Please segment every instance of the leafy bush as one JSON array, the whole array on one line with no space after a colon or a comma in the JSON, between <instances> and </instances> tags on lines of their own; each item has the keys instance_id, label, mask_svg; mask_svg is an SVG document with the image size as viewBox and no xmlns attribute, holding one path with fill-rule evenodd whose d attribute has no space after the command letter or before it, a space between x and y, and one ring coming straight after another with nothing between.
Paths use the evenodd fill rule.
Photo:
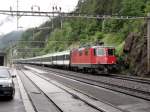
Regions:
<instances>
[{"instance_id":1,"label":"leafy bush","mask_svg":"<svg viewBox=\"0 0 150 112\"><path fill-rule=\"evenodd\" d=\"M54 24L55 28L47 31L35 31L35 39L33 40L38 40L43 41L48 40L47 44L45 48L42 52L46 52L44 53L51 52L60 51L71 48L79 46L81 44L89 44L94 43L100 41L102 41L107 45L115 46L117 50L117 54L121 54L121 49L122 51L124 41L127 36L130 32L140 32L140 26L144 24L144 20L125 20L105 19L99 20L99 19L77 18L70 18L72 19L65 18L63 23L63 27L61 30L60 25L60 19L61 18L58 17L54 18ZM148 0L79 0L78 4L74 12L75 13L85 13L91 15L114 15L133 16L143 16L150 11L150 1ZM29 29L29 30L25 32L23 36L24 40L31 40L32 38L33 29ZM51 21L45 23L40 27L51 26Z\"/></svg>"}]
</instances>

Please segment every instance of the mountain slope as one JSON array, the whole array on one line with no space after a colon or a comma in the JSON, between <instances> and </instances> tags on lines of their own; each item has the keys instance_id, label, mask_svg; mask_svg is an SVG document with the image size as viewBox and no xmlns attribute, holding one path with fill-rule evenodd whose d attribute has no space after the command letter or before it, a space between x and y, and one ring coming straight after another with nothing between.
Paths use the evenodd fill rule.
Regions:
<instances>
[{"instance_id":1,"label":"mountain slope","mask_svg":"<svg viewBox=\"0 0 150 112\"><path fill-rule=\"evenodd\" d=\"M22 35L23 31L14 31L12 32L7 34L0 38L0 49L3 49L9 46L9 42L11 41L15 41L20 40Z\"/></svg>"}]
</instances>

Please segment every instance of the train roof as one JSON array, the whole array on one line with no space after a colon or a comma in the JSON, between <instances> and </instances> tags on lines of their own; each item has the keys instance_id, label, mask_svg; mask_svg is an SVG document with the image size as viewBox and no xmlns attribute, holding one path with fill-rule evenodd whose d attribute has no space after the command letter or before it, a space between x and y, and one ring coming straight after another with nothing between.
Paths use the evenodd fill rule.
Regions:
<instances>
[{"instance_id":1,"label":"train roof","mask_svg":"<svg viewBox=\"0 0 150 112\"><path fill-rule=\"evenodd\" d=\"M93 46L90 48L99 48L97 47L104 48L116 48L113 46Z\"/></svg>"},{"instance_id":2,"label":"train roof","mask_svg":"<svg viewBox=\"0 0 150 112\"><path fill-rule=\"evenodd\" d=\"M21 58L23 59L17 59L20 60L30 60L44 58L54 56L68 55L70 54L70 50L66 50L68 51L57 52L55 53L51 53L44 55L38 56L30 58L24 58L26 59Z\"/></svg>"},{"instance_id":3,"label":"train roof","mask_svg":"<svg viewBox=\"0 0 150 112\"><path fill-rule=\"evenodd\" d=\"M70 54L70 51L68 50L66 51L58 52L54 53L50 53L45 55L39 56L43 58L45 57L58 56L62 55L66 55Z\"/></svg>"},{"instance_id":4,"label":"train roof","mask_svg":"<svg viewBox=\"0 0 150 112\"><path fill-rule=\"evenodd\" d=\"M70 54L70 50L68 50L66 51L58 52L53 54L53 56L57 56L55 55L59 56L62 55L66 55Z\"/></svg>"},{"instance_id":5,"label":"train roof","mask_svg":"<svg viewBox=\"0 0 150 112\"><path fill-rule=\"evenodd\" d=\"M80 50L78 51L83 50L87 48L116 48L113 46L92 46L90 47L86 47L76 48L72 49L72 51L76 50Z\"/></svg>"}]
</instances>

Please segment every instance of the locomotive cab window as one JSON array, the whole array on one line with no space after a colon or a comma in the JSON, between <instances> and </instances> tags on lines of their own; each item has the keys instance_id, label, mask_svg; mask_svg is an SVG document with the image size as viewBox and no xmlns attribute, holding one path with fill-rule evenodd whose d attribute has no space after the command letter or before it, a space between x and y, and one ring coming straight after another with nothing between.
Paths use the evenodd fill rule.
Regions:
<instances>
[{"instance_id":1,"label":"locomotive cab window","mask_svg":"<svg viewBox=\"0 0 150 112\"><path fill-rule=\"evenodd\" d=\"M107 53L108 51L108 55L114 55L115 54L115 50L113 49L108 49Z\"/></svg>"},{"instance_id":2,"label":"locomotive cab window","mask_svg":"<svg viewBox=\"0 0 150 112\"><path fill-rule=\"evenodd\" d=\"M89 49L85 49L85 55L88 55L89 53Z\"/></svg>"},{"instance_id":3,"label":"locomotive cab window","mask_svg":"<svg viewBox=\"0 0 150 112\"><path fill-rule=\"evenodd\" d=\"M101 56L105 54L105 53L104 49L101 48L97 48L96 56L97 54L97 56Z\"/></svg>"},{"instance_id":4,"label":"locomotive cab window","mask_svg":"<svg viewBox=\"0 0 150 112\"><path fill-rule=\"evenodd\" d=\"M82 56L82 50L79 51L79 56Z\"/></svg>"}]
</instances>

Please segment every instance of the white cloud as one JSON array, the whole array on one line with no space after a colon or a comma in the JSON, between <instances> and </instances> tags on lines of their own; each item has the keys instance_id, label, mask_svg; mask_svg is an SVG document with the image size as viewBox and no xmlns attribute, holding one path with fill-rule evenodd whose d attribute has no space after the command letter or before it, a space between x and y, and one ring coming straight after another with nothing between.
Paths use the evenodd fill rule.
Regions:
<instances>
[{"instance_id":1,"label":"white cloud","mask_svg":"<svg viewBox=\"0 0 150 112\"><path fill-rule=\"evenodd\" d=\"M74 9L77 4L78 0L18 0L19 2L19 10L31 10L31 6L40 6L40 10L43 11L52 11L52 7L58 5L56 6L61 7L63 12L66 12L74 10ZM21 17L19 20L19 26L20 26L26 29L30 27L35 27L39 25L45 21L49 19L48 18L38 17ZM4 24L0 26L0 33L7 33L13 30L14 30L18 29L15 27L17 26L16 23L16 17L12 17L11 19L13 20L7 22L5 20L7 17L8 16L0 15L0 24L1 22L1 21L5 21L5 23ZM14 10L18 9L16 8L17 4L17 0L2 0L0 6L0 10L9 10L10 6L11 6L13 10ZM34 7L33 10L37 10L37 7Z\"/></svg>"}]
</instances>

